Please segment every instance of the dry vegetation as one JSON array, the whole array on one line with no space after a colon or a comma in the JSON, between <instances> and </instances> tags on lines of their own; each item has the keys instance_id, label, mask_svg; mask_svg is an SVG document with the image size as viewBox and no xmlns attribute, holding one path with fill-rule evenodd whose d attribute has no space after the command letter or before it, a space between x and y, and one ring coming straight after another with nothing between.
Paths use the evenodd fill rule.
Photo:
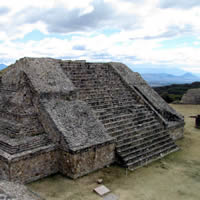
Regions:
<instances>
[{"instance_id":1,"label":"dry vegetation","mask_svg":"<svg viewBox=\"0 0 200 200\"><path fill-rule=\"evenodd\" d=\"M8 67L2 70L0 70L0 79L3 74L4 73L8 70Z\"/></svg>"},{"instance_id":2,"label":"dry vegetation","mask_svg":"<svg viewBox=\"0 0 200 200\"><path fill-rule=\"evenodd\" d=\"M199 200L200 198L200 130L194 128L194 119L188 117L192 115L200 114L200 105L197 106L193 105L173 105L174 108L185 116L185 138L177 142L181 149L181 151L172 154L160 161L155 162L147 166L131 172L117 166L112 166L108 168L105 168L89 175L78 179L79 180L71 180L60 175L55 175L33 183L28 185L30 189L38 193L47 200L95 200L102 199L92 192L93 188L97 186L96 181L99 178L103 178L105 185L111 189L113 193L117 194L120 198L120 200L192 200Z\"/></svg>"}]
</instances>

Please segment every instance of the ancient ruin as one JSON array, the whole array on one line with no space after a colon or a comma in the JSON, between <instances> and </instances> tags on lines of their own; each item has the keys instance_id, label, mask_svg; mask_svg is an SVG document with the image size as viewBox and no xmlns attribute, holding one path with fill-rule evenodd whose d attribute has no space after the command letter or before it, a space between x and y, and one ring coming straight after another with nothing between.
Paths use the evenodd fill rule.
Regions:
<instances>
[{"instance_id":1,"label":"ancient ruin","mask_svg":"<svg viewBox=\"0 0 200 200\"><path fill-rule=\"evenodd\" d=\"M115 162L127 168L134 169L161 158L179 149L174 140L183 137L184 118L170 107L141 77L138 73L133 72L127 67L120 63L90 63L83 61L68 61L46 58L23 58L10 66L0 79L0 178L24 183L33 181L58 172L74 179Z\"/></svg>"},{"instance_id":2,"label":"ancient ruin","mask_svg":"<svg viewBox=\"0 0 200 200\"><path fill-rule=\"evenodd\" d=\"M0 180L0 199L3 200L45 200L37 194L32 191L23 185L21 184L16 183L3 180Z\"/></svg>"},{"instance_id":3,"label":"ancient ruin","mask_svg":"<svg viewBox=\"0 0 200 200\"><path fill-rule=\"evenodd\" d=\"M185 93L187 94L184 94L181 100L181 103L186 104L192 104L197 105L195 104L200 104L200 88L196 88L198 89L190 89Z\"/></svg>"}]
</instances>

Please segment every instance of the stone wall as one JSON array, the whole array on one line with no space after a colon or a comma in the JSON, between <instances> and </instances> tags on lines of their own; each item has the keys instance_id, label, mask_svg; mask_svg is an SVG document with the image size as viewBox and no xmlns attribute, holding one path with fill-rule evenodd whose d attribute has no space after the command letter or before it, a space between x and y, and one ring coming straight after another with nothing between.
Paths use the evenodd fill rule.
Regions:
<instances>
[{"instance_id":1,"label":"stone wall","mask_svg":"<svg viewBox=\"0 0 200 200\"><path fill-rule=\"evenodd\" d=\"M44 148L34 152L35 151L30 151L25 153L21 153L17 155L13 156L11 156L8 154L3 156L7 157L7 161L5 158L1 159L0 160L0 179L17 182L24 183L31 182L37 180L41 178L58 172L58 152L55 148L54 146L49 146L49 148L44 149Z\"/></svg>"},{"instance_id":2,"label":"stone wall","mask_svg":"<svg viewBox=\"0 0 200 200\"><path fill-rule=\"evenodd\" d=\"M15 159L10 163L10 180L13 181L24 183L31 182L44 177L58 172L58 152L53 149L45 151L39 154L33 155L31 154L25 158Z\"/></svg>"},{"instance_id":3,"label":"stone wall","mask_svg":"<svg viewBox=\"0 0 200 200\"><path fill-rule=\"evenodd\" d=\"M73 154L63 151L61 151L60 156L61 156L59 165L59 169L61 173L69 177L73 178L73 179L87 174L91 172L104 167L114 162L115 156L115 151L114 153L115 145L113 144L107 144L109 145L99 146L93 147L84 151L77 153Z\"/></svg>"},{"instance_id":4,"label":"stone wall","mask_svg":"<svg viewBox=\"0 0 200 200\"><path fill-rule=\"evenodd\" d=\"M181 103L186 104L200 104L200 88L196 89L192 89L188 90L186 94L184 94L181 100Z\"/></svg>"},{"instance_id":5,"label":"stone wall","mask_svg":"<svg viewBox=\"0 0 200 200\"><path fill-rule=\"evenodd\" d=\"M42 149L38 152L34 152L27 154L22 153L18 155L18 157L14 156L9 158L9 162L4 159L0 160L0 179L2 179L22 183L26 183L34 181L58 172L60 172L65 175L73 179L82 176L91 172L102 168L114 162L115 158L115 144L109 143L86 149L83 151L75 153L71 153L51 147L46 149Z\"/></svg>"}]
</instances>

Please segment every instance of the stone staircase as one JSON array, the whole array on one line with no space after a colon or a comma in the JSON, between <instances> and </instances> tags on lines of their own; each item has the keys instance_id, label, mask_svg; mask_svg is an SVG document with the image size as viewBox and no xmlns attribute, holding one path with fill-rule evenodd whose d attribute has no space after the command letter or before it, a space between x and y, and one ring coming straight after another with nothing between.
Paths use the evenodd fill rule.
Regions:
<instances>
[{"instance_id":1,"label":"stone staircase","mask_svg":"<svg viewBox=\"0 0 200 200\"><path fill-rule=\"evenodd\" d=\"M161 121L157 116L132 89L125 85L118 74L108 65L97 64L89 65L80 63L80 65L75 64L71 63L72 64L67 63L62 66L65 73L71 80L77 89L77 94L78 98L88 103L95 112L98 118L103 124L109 134L116 139L116 149L118 160L121 164L132 169L133 169L146 164L152 161L160 158L174 151L178 151L178 148L164 127Z\"/></svg>"},{"instance_id":2,"label":"stone staircase","mask_svg":"<svg viewBox=\"0 0 200 200\"><path fill-rule=\"evenodd\" d=\"M0 88L0 149L10 154L15 154L34 149L48 145L51 143L38 119L38 117L33 106L25 107L21 107L11 102L10 98L16 95L17 90L12 88L6 88L1 85Z\"/></svg>"},{"instance_id":3,"label":"stone staircase","mask_svg":"<svg viewBox=\"0 0 200 200\"><path fill-rule=\"evenodd\" d=\"M24 141L13 139L8 138L10 137L2 136L1 134L0 139L0 149L12 155L13 154L20 153L26 151L27 151L38 148L51 144L51 142L48 138L46 133L40 135L31 137L26 137L22 140Z\"/></svg>"}]
</instances>

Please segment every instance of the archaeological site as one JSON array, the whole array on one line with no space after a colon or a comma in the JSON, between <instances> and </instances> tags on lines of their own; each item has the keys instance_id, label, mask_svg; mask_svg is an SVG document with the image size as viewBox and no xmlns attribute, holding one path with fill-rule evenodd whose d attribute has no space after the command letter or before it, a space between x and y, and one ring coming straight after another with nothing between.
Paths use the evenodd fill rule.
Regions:
<instances>
[{"instance_id":1,"label":"archaeological site","mask_svg":"<svg viewBox=\"0 0 200 200\"><path fill-rule=\"evenodd\" d=\"M181 103L186 104L192 104L197 105L195 104L200 104L200 88L195 88L197 89L189 89L183 96L181 100Z\"/></svg>"},{"instance_id":2,"label":"archaeological site","mask_svg":"<svg viewBox=\"0 0 200 200\"><path fill-rule=\"evenodd\" d=\"M138 73L133 72L124 64L112 62L108 63L90 63L82 60L78 61L69 61L47 58L22 58L14 64L9 66L0 79L0 178L6 180L27 183L58 172L73 179L87 174L115 162L122 166L132 170L145 165L178 150L175 140L183 137L184 118L169 106L141 77Z\"/></svg>"}]
</instances>

